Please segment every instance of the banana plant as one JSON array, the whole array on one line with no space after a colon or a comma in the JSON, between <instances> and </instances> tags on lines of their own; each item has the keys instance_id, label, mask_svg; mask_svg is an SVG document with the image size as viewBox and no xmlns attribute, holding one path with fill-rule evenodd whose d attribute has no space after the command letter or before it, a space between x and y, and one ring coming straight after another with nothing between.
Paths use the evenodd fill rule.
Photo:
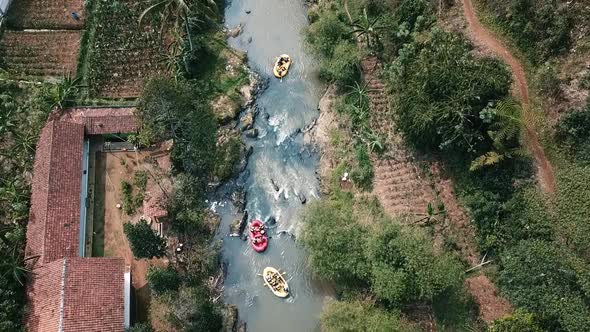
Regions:
<instances>
[{"instance_id":1,"label":"banana plant","mask_svg":"<svg viewBox=\"0 0 590 332\"><path fill-rule=\"evenodd\" d=\"M352 29L352 34L354 34L359 38L364 37L368 47L372 49L373 43L372 44L373 38L378 44L379 40L378 31L386 28L386 26L380 25L378 24L382 17L369 18L367 12L366 8L363 8L363 14L360 18L356 20L351 24Z\"/></svg>"}]
</instances>

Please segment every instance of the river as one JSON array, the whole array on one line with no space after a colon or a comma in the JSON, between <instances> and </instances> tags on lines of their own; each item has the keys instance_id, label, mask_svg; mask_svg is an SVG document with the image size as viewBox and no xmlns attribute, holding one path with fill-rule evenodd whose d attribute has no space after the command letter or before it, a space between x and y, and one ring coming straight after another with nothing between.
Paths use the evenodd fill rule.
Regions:
<instances>
[{"instance_id":1,"label":"river","mask_svg":"<svg viewBox=\"0 0 590 332\"><path fill-rule=\"evenodd\" d=\"M240 319L246 321L248 331L319 331L319 317L328 292L312 279L307 269L307 256L304 249L290 235L278 233L283 230L295 235L299 234L301 227L301 216L304 206L298 197L301 193L310 201L319 198L319 182L315 173L319 157L303 144L301 130L318 116L317 106L324 88L318 79L316 62L304 47L303 30L308 24L304 2L295 0L234 0L229 2L225 12L226 26L233 27L243 23L243 34L229 40L230 46L248 52L248 65L264 79L269 79L266 89L257 97L255 105L259 112L254 125L260 132L258 139L245 139L246 145L254 147L247 168L237 180L246 190L246 209L251 217L264 220L271 216L277 219L276 227L269 228L270 244L265 253L256 253L247 241L227 236L230 223L237 217L235 209L226 197L211 204L223 219L217 236L223 240L222 255L227 267L227 275L224 285L224 301L238 306ZM258 275L267 265L279 268L286 272L292 295L285 299L277 298L263 286L262 278ZM281 81L272 77L272 66L277 56L283 53L289 54L294 62L287 77ZM270 178L274 179L280 188L278 192L273 188Z\"/></svg>"}]
</instances>

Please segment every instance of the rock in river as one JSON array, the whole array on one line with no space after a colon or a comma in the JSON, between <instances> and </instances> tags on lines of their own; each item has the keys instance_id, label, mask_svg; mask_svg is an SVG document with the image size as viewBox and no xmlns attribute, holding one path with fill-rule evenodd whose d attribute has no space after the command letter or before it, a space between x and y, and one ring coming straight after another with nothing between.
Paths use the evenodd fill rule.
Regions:
<instances>
[{"instance_id":1,"label":"rock in river","mask_svg":"<svg viewBox=\"0 0 590 332\"><path fill-rule=\"evenodd\" d=\"M257 128L251 128L253 129L246 130L245 133L246 137L253 138L257 138L259 133Z\"/></svg>"},{"instance_id":2,"label":"rock in river","mask_svg":"<svg viewBox=\"0 0 590 332\"><path fill-rule=\"evenodd\" d=\"M303 205L304 204L306 203L306 197L303 193L299 193L298 196L298 197Z\"/></svg>"},{"instance_id":3,"label":"rock in river","mask_svg":"<svg viewBox=\"0 0 590 332\"><path fill-rule=\"evenodd\" d=\"M240 122L242 127L242 130L246 130L251 129L254 123L254 112L251 110L250 110L241 118Z\"/></svg>"},{"instance_id":4,"label":"rock in river","mask_svg":"<svg viewBox=\"0 0 590 332\"><path fill-rule=\"evenodd\" d=\"M243 27L243 24L240 23L240 24L233 28L228 30L227 35L230 37L234 38L240 35L242 31Z\"/></svg>"},{"instance_id":5,"label":"rock in river","mask_svg":"<svg viewBox=\"0 0 590 332\"><path fill-rule=\"evenodd\" d=\"M270 181L274 189L274 190L278 192L280 188L279 187L277 183L276 183L274 179L271 178Z\"/></svg>"}]
</instances>

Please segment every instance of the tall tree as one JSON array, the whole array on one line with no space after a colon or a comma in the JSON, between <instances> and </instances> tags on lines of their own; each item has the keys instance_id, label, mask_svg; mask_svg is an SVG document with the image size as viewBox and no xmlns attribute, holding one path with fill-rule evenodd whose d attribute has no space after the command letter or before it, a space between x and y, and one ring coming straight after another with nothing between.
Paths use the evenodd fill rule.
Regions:
<instances>
[{"instance_id":1,"label":"tall tree","mask_svg":"<svg viewBox=\"0 0 590 332\"><path fill-rule=\"evenodd\" d=\"M212 0L161 0L147 8L142 12L139 18L140 27L146 15L153 13L157 13L160 17L161 22L160 35L162 37L169 26L169 22L172 21L174 29L179 29L183 24L186 31L192 52L193 47L191 39L190 28L189 15L195 14L198 20L204 17L211 18L217 17L217 4Z\"/></svg>"}]
</instances>

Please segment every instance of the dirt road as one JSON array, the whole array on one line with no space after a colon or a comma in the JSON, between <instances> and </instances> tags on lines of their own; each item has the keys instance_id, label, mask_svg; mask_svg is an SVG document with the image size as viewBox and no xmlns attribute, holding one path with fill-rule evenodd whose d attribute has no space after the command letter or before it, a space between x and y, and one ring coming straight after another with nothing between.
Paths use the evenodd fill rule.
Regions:
<instances>
[{"instance_id":1,"label":"dirt road","mask_svg":"<svg viewBox=\"0 0 590 332\"><path fill-rule=\"evenodd\" d=\"M496 54L510 66L515 80L516 87L521 99L523 111L523 120L525 124L525 142L536 162L538 171L537 174L542 189L549 194L553 194L555 190L555 176L552 166L546 156L544 150L539 141L538 135L535 129L530 103L526 76L522 65L510 52L506 46L494 35L483 27L477 17L471 0L463 0L463 9L474 41L487 48Z\"/></svg>"}]
</instances>

